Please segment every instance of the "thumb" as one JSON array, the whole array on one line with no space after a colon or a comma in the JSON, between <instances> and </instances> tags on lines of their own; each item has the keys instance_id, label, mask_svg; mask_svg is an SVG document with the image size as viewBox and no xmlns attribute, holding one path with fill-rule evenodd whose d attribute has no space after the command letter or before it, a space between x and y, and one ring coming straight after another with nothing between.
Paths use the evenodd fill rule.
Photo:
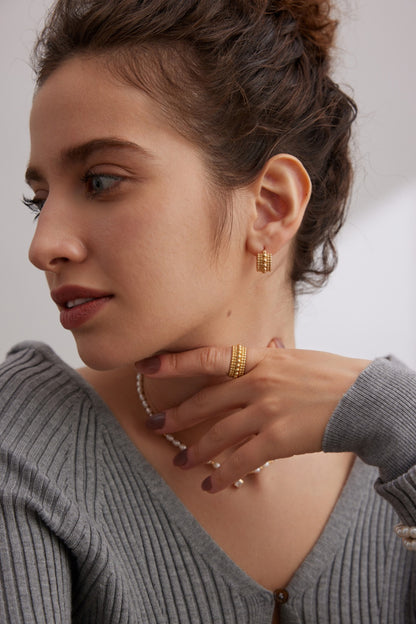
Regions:
<instances>
[{"instance_id":1,"label":"thumb","mask_svg":"<svg viewBox=\"0 0 416 624\"><path fill-rule=\"evenodd\" d=\"M281 339L277 337L276 337L272 339L267 346L269 348L279 348L284 349L285 347L285 346Z\"/></svg>"}]
</instances>

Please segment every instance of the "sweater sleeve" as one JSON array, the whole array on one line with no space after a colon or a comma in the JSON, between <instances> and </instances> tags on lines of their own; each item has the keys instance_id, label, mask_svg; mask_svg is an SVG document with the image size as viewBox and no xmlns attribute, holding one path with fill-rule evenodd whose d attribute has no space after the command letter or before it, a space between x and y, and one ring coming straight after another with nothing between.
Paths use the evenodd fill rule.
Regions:
<instances>
[{"instance_id":1,"label":"sweater sleeve","mask_svg":"<svg viewBox=\"0 0 416 624\"><path fill-rule=\"evenodd\" d=\"M377 491L393 505L403 521L416 525L416 373L391 356L376 359L363 371L354 384L341 399L326 428L323 440L323 451L328 452L355 452L365 463L379 467L380 476L376 484Z\"/></svg>"},{"instance_id":2,"label":"sweater sleeve","mask_svg":"<svg viewBox=\"0 0 416 624\"><path fill-rule=\"evenodd\" d=\"M2 496L0 503L0 621L5 624L48 624L53 623L62 624L71 622L71 584L70 561L65 548L55 535L51 532L31 506L29 502Z\"/></svg>"},{"instance_id":3,"label":"sweater sleeve","mask_svg":"<svg viewBox=\"0 0 416 624\"><path fill-rule=\"evenodd\" d=\"M71 622L71 587L73 559L65 539L68 532L65 522L69 514L70 506L65 495L65 487L68 482L67 459L71 428L65 417L65 397L74 395L67 378L55 364L46 358L42 350L26 347L16 347L0 368L0 624L62 624Z\"/></svg>"}]
</instances>

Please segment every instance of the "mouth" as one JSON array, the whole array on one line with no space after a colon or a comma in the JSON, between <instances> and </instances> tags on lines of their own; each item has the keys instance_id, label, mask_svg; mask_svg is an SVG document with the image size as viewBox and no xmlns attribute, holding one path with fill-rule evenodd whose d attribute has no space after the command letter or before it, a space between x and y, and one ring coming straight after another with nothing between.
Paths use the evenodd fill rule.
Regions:
<instances>
[{"instance_id":1,"label":"mouth","mask_svg":"<svg viewBox=\"0 0 416 624\"><path fill-rule=\"evenodd\" d=\"M82 305L91 301L105 297L112 297L110 293L86 287L73 285L67 285L51 291L51 297L60 309L71 309L77 306Z\"/></svg>"},{"instance_id":2,"label":"mouth","mask_svg":"<svg viewBox=\"0 0 416 624\"><path fill-rule=\"evenodd\" d=\"M61 323L65 329L76 329L85 323L98 313L114 296L107 292L79 286L67 285L51 291L51 297L60 310L60 319Z\"/></svg>"},{"instance_id":3,"label":"mouth","mask_svg":"<svg viewBox=\"0 0 416 624\"><path fill-rule=\"evenodd\" d=\"M68 309L71 309L78 306L82 305L91 301L94 301L94 298L81 298L66 302L64 307Z\"/></svg>"}]
</instances>

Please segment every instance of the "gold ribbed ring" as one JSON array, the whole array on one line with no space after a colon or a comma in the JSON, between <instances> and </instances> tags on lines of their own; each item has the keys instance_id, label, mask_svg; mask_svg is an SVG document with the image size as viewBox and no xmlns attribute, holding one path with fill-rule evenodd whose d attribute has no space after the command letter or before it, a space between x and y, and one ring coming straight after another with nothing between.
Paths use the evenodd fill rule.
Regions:
<instances>
[{"instance_id":1,"label":"gold ribbed ring","mask_svg":"<svg viewBox=\"0 0 416 624\"><path fill-rule=\"evenodd\" d=\"M229 370L228 375L229 377L236 378L244 375L245 371L247 355L247 349L245 346L238 344L240 345L232 345L232 352Z\"/></svg>"}]
</instances>

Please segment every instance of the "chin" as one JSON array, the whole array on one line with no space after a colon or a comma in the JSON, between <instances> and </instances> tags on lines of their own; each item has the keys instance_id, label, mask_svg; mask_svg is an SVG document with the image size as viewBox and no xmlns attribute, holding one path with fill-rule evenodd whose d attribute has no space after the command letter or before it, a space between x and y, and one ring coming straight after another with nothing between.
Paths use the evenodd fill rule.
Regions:
<instances>
[{"instance_id":1,"label":"chin","mask_svg":"<svg viewBox=\"0 0 416 624\"><path fill-rule=\"evenodd\" d=\"M174 341L169 340L170 336L165 336L157 341L152 340L153 334L149 337L139 330L135 332L110 332L95 328L93 331L83 328L72 332L75 340L79 356L86 366L97 371L106 371L132 365L141 360L153 356L167 353L187 351L205 345L199 341L195 341L183 338ZM135 334L135 339L131 339L131 334Z\"/></svg>"},{"instance_id":2,"label":"chin","mask_svg":"<svg viewBox=\"0 0 416 624\"><path fill-rule=\"evenodd\" d=\"M110 336L103 340L75 339L79 356L85 365L90 368L99 371L107 371L135 364L133 363L148 356L148 353L143 354L141 349L134 351L131 343L125 347L118 345L116 340L112 339Z\"/></svg>"}]
</instances>

